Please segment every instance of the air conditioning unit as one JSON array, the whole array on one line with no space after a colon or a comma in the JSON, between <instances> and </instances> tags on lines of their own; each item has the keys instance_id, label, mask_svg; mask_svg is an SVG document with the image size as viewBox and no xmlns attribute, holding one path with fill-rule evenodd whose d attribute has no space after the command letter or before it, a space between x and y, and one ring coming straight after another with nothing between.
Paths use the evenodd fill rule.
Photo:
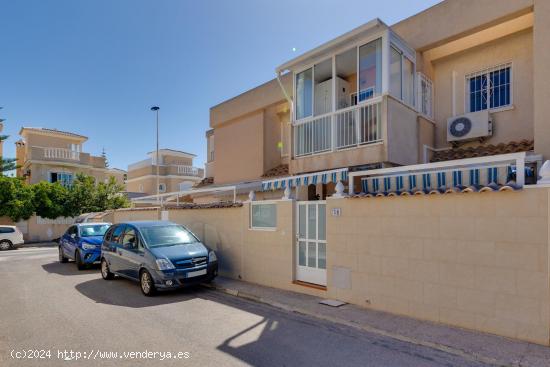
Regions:
<instances>
[{"instance_id":1,"label":"air conditioning unit","mask_svg":"<svg viewBox=\"0 0 550 367\"><path fill-rule=\"evenodd\" d=\"M452 142L476 139L492 136L493 129L492 126L492 120L489 114L488 110L483 110L449 118L447 121L447 141Z\"/></svg>"}]
</instances>

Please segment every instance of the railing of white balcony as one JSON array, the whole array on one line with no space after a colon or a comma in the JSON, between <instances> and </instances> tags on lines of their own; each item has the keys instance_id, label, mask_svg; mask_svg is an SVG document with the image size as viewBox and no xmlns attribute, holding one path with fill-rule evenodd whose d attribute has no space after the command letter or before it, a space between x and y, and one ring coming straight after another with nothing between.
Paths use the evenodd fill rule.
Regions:
<instances>
[{"instance_id":1,"label":"railing of white balcony","mask_svg":"<svg viewBox=\"0 0 550 367\"><path fill-rule=\"evenodd\" d=\"M302 122L294 127L295 141L295 156L301 156L315 154L331 150L332 142L332 114L325 115L311 118L306 121Z\"/></svg>"},{"instance_id":2,"label":"railing of white balcony","mask_svg":"<svg viewBox=\"0 0 550 367\"><path fill-rule=\"evenodd\" d=\"M177 168L177 173L179 174L183 174L191 176L197 176L199 173L199 169L196 167L182 165L178 165Z\"/></svg>"},{"instance_id":3,"label":"railing of white balcony","mask_svg":"<svg viewBox=\"0 0 550 367\"><path fill-rule=\"evenodd\" d=\"M76 160L76 161L80 160L80 153L81 152L63 148L57 148L48 147L44 148L44 158L51 159L57 159Z\"/></svg>"},{"instance_id":4,"label":"railing of white balcony","mask_svg":"<svg viewBox=\"0 0 550 367\"><path fill-rule=\"evenodd\" d=\"M295 124L294 129L295 157L297 157L316 154L329 151L345 149L367 144L378 142L382 139L382 134L381 130L382 122L382 98L378 97L356 106L352 106L338 111L320 116L309 118L305 121L301 121Z\"/></svg>"}]
</instances>

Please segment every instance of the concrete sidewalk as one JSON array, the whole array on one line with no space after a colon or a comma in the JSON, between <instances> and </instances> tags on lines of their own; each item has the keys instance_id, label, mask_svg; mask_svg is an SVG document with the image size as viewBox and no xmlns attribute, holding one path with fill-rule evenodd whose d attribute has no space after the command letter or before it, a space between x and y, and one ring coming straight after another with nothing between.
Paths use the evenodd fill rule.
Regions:
<instances>
[{"instance_id":1,"label":"concrete sidewalk","mask_svg":"<svg viewBox=\"0 0 550 367\"><path fill-rule=\"evenodd\" d=\"M394 338L403 341L432 348L473 360L497 366L535 366L546 367L550 366L550 348L543 346L496 336L414 319L371 310L348 304L340 307L332 307L319 304L320 298L303 294L266 287L218 276L210 286L215 289L233 295L269 305L280 309L330 321L335 323Z\"/></svg>"}]
</instances>

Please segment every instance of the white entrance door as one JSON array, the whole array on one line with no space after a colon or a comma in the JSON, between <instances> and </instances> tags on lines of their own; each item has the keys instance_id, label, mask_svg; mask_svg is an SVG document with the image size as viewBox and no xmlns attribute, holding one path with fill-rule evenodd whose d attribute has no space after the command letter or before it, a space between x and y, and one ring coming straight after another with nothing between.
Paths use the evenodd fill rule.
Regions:
<instances>
[{"instance_id":1,"label":"white entrance door","mask_svg":"<svg viewBox=\"0 0 550 367\"><path fill-rule=\"evenodd\" d=\"M297 203L298 214L297 216L296 253L296 279L300 281L321 285L326 285L326 203L325 201L306 201Z\"/></svg>"}]
</instances>

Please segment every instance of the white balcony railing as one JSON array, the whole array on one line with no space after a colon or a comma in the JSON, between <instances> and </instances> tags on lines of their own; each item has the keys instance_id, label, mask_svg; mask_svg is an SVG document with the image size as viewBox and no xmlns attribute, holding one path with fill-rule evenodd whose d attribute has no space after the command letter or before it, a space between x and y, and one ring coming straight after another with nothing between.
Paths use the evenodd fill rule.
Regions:
<instances>
[{"instance_id":1,"label":"white balcony railing","mask_svg":"<svg viewBox=\"0 0 550 367\"><path fill-rule=\"evenodd\" d=\"M320 116L309 118L294 124L294 132L295 156L297 157L344 149L377 142L382 139L381 127L382 123L382 100L380 97L358 105Z\"/></svg>"},{"instance_id":2,"label":"white balcony railing","mask_svg":"<svg viewBox=\"0 0 550 367\"><path fill-rule=\"evenodd\" d=\"M80 153L81 152L63 148L58 148L46 147L48 148L44 148L44 157L48 159L56 159L73 160L77 161L80 160Z\"/></svg>"},{"instance_id":3,"label":"white balcony railing","mask_svg":"<svg viewBox=\"0 0 550 367\"><path fill-rule=\"evenodd\" d=\"M178 165L177 168L177 173L191 176L198 176L199 172L199 169L196 167L182 165Z\"/></svg>"}]
</instances>

